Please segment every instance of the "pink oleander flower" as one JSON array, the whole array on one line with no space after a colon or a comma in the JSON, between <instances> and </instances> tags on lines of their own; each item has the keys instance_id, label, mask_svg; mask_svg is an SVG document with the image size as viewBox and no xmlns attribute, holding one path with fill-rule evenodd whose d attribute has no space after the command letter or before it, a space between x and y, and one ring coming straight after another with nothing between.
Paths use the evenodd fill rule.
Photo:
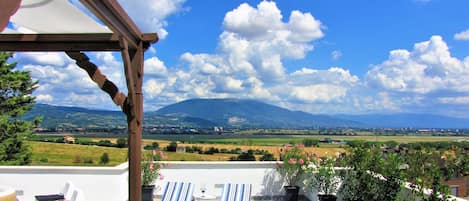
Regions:
<instances>
[{"instance_id":1,"label":"pink oleander flower","mask_svg":"<svg viewBox=\"0 0 469 201\"><path fill-rule=\"evenodd\" d=\"M298 162L301 166L302 165L304 164L304 160L303 159L299 159Z\"/></svg>"},{"instance_id":2,"label":"pink oleander flower","mask_svg":"<svg viewBox=\"0 0 469 201\"><path fill-rule=\"evenodd\" d=\"M164 178L164 175L160 175L159 179L162 180L164 180L165 176Z\"/></svg>"},{"instance_id":3,"label":"pink oleander flower","mask_svg":"<svg viewBox=\"0 0 469 201\"><path fill-rule=\"evenodd\" d=\"M295 165L296 161L294 158L290 158L288 161L288 163L293 165L294 163Z\"/></svg>"}]
</instances>

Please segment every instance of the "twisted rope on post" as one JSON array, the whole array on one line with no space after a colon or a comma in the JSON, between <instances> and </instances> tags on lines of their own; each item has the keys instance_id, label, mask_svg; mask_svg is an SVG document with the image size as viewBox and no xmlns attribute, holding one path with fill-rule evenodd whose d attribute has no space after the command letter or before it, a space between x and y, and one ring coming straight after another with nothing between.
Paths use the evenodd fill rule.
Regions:
<instances>
[{"instance_id":1,"label":"twisted rope on post","mask_svg":"<svg viewBox=\"0 0 469 201\"><path fill-rule=\"evenodd\" d=\"M115 104L121 107L122 111L127 115L130 111L130 107L128 103L127 96L119 91L118 87L111 81L107 79L105 75L101 72L95 64L91 62L87 56L83 53L79 52L65 52L69 57L75 60L78 66L86 71L91 79L104 91L109 95Z\"/></svg>"}]
</instances>

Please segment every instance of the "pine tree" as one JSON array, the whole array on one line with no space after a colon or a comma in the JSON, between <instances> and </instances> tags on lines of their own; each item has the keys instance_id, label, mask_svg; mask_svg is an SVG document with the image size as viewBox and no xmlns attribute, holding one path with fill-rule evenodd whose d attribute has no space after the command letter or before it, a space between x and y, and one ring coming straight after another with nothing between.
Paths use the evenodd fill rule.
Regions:
<instances>
[{"instance_id":1,"label":"pine tree","mask_svg":"<svg viewBox=\"0 0 469 201\"><path fill-rule=\"evenodd\" d=\"M32 80L29 72L24 71L14 70L16 63L7 63L7 60L12 57L12 53L0 52L0 164L13 165L25 165L31 163L31 156L32 154L30 148L23 143L23 140L32 133L33 123L19 119L21 116L32 108L34 104L34 97L30 95L35 90L37 82Z\"/></svg>"}]
</instances>

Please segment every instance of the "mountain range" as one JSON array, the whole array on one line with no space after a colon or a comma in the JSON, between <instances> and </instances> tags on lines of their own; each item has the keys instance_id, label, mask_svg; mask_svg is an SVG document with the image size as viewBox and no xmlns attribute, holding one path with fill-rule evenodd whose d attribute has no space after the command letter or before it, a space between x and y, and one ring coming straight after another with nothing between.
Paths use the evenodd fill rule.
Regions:
<instances>
[{"instance_id":1,"label":"mountain range","mask_svg":"<svg viewBox=\"0 0 469 201\"><path fill-rule=\"evenodd\" d=\"M217 126L243 128L304 128L327 127L340 127L419 128L469 128L469 119L450 117L438 115L420 114L377 114L355 115L324 115L312 114L300 111L293 111L254 100L236 99L191 99L166 106L158 110L144 113L144 126L148 127L157 126L169 126L207 128ZM97 110L75 107L55 106L43 104L36 104L34 108L23 117L29 120L39 115L43 116L42 127L52 128L61 127L104 128L126 127L125 115L119 111L113 111Z\"/></svg>"}]
</instances>

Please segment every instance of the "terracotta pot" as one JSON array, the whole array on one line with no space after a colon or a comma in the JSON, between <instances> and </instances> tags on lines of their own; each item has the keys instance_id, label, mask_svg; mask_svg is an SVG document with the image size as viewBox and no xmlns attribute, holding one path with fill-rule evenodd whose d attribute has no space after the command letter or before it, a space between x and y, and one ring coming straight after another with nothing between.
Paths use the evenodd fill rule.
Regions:
<instances>
[{"instance_id":1,"label":"terracotta pot","mask_svg":"<svg viewBox=\"0 0 469 201\"><path fill-rule=\"evenodd\" d=\"M298 199L299 187L297 186L284 186L284 189L286 193L285 201L298 201Z\"/></svg>"},{"instance_id":2,"label":"terracotta pot","mask_svg":"<svg viewBox=\"0 0 469 201\"><path fill-rule=\"evenodd\" d=\"M338 198L334 195L325 195L319 194L318 197L320 201L336 201L337 199Z\"/></svg>"},{"instance_id":3,"label":"terracotta pot","mask_svg":"<svg viewBox=\"0 0 469 201\"><path fill-rule=\"evenodd\" d=\"M142 185L142 201L153 201L153 193L155 186L156 185Z\"/></svg>"}]
</instances>

